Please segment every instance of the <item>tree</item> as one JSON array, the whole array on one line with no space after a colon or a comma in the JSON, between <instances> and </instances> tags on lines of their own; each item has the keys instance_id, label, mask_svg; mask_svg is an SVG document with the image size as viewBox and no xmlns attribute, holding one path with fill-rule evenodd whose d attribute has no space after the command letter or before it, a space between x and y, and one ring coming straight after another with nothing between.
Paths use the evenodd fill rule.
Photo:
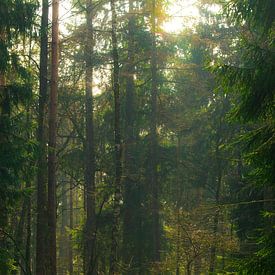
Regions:
<instances>
[{"instance_id":1,"label":"tree","mask_svg":"<svg viewBox=\"0 0 275 275\"><path fill-rule=\"evenodd\" d=\"M136 26L136 19L134 13L134 1L129 0L129 4L127 28L127 58L124 70L124 74L126 79L125 96L125 118L124 167L124 175L123 184L124 188L123 225L123 253L124 263L127 267L127 273L130 273L141 265L140 245L139 238L140 222L139 211L140 205L139 194L140 190L139 185L135 162L136 158L136 144L137 140L136 131L137 133L136 124L136 95L134 79L135 70L134 66L135 50L135 37L134 37Z\"/></svg>"},{"instance_id":2,"label":"tree","mask_svg":"<svg viewBox=\"0 0 275 275\"><path fill-rule=\"evenodd\" d=\"M93 35L93 2L88 0L86 3L86 36L85 53L86 73L85 86L86 84L85 119L86 134L85 147L85 181L86 203L86 220L84 244L85 249L84 256L85 271L88 274L95 274L96 270L96 265L94 251L95 253L95 220L96 216L95 203L95 157L94 142L93 107L93 94L92 90L93 80L93 50L94 46Z\"/></svg>"},{"instance_id":3,"label":"tree","mask_svg":"<svg viewBox=\"0 0 275 275\"><path fill-rule=\"evenodd\" d=\"M157 136L157 87L158 83L157 76L157 65L156 32L156 5L155 0L153 0L151 10L151 25L152 23L151 32L152 37L151 54L151 75L152 79L151 94L151 110L150 133L150 182L152 193L152 210L153 228L152 232L153 236L153 262L160 262L160 220L159 213L160 209L159 202L159 192L157 167L158 163L157 150L158 145Z\"/></svg>"},{"instance_id":4,"label":"tree","mask_svg":"<svg viewBox=\"0 0 275 275\"><path fill-rule=\"evenodd\" d=\"M111 275L119 273L118 266L118 251L120 227L120 205L122 200L121 187L121 179L122 169L121 165L122 149L121 141L120 120L120 99L119 76L119 64L118 47L116 34L117 30L117 16L116 11L115 0L111 0L112 26L111 32L112 40L112 47L113 69L113 83L114 105L114 122L115 160L115 177L114 188L113 211L112 234L111 252L110 259L110 265L109 274Z\"/></svg>"},{"instance_id":5,"label":"tree","mask_svg":"<svg viewBox=\"0 0 275 275\"><path fill-rule=\"evenodd\" d=\"M26 262L22 262L22 257L19 255L23 245L23 236L16 235L13 226L10 221L17 207L23 200L25 205L30 194L24 196L26 182L32 178L32 171L29 167L34 155L34 150L30 148L31 141L26 139L27 134L30 130L30 125L26 125L26 118L25 113L32 100L33 89L32 74L28 69L24 59L20 58L20 53L16 47L17 43L22 43L24 37L29 37L34 21L34 16L37 6L34 2L16 1L1 1L0 6L0 89L0 194L0 256L0 272L4 274L8 274L13 270L19 267L24 270ZM17 214L13 220L19 228L23 228L26 211L22 211L22 216L17 219ZM19 245L15 242L19 241Z\"/></svg>"},{"instance_id":6,"label":"tree","mask_svg":"<svg viewBox=\"0 0 275 275\"><path fill-rule=\"evenodd\" d=\"M177 18L187 23L180 33L169 31L164 23L170 10L171 3L161 0L138 1L132 0L111 1L73 0L69 10L59 17L57 0L53 1L52 47L48 54L48 0L43 0L41 25L34 20L37 7L32 0L2 0L0 4L0 274L54 274L58 273L97 274L184 274L219 273L274 274L274 110L274 1L246 0L225 0L225 14L220 8L224 6L217 0L198 0L195 5L200 15L189 29L190 17L182 19L180 10ZM57 19L63 25L58 29ZM31 203L34 196L38 203Z\"/></svg>"},{"instance_id":7,"label":"tree","mask_svg":"<svg viewBox=\"0 0 275 275\"><path fill-rule=\"evenodd\" d=\"M240 61L217 65L215 72L220 80L225 92L234 94L236 99L233 115L235 119L250 126L248 131L240 134L239 143L243 148L243 152L242 157L249 169L249 173L245 173L243 182L254 182L262 193L265 203L263 207L272 217L274 209L274 188L272 183L274 181L274 145L274 113L271 106L274 106L274 79L270 76L274 74L274 68L275 61L273 52L275 47L270 41L274 40L274 1L229 1L226 11L232 23L236 25L241 24L245 30L238 37L238 49L237 53ZM252 269L254 274L270 273L274 273L274 267L270 266L270 261L274 260L273 231L274 222L273 218L267 218L264 232L257 250L251 260L251 256L238 266L239 270L245 274L249 274ZM255 213L255 218L260 213ZM263 227L260 223L258 226Z\"/></svg>"},{"instance_id":8,"label":"tree","mask_svg":"<svg viewBox=\"0 0 275 275\"><path fill-rule=\"evenodd\" d=\"M47 102L48 76L48 15L49 9L47 0L42 1L42 11L40 33L40 60L39 83L38 127L37 132L37 139L39 146L37 168L37 217L36 240L36 273L41 275L46 274L46 258L47 253L46 249L47 245L47 227L48 227L47 220L47 175L46 144L45 121L45 110Z\"/></svg>"},{"instance_id":9,"label":"tree","mask_svg":"<svg viewBox=\"0 0 275 275\"><path fill-rule=\"evenodd\" d=\"M49 267L47 271L50 274L56 274L56 205L56 174L57 170L56 161L56 146L57 124L57 103L58 81L58 64L59 42L59 22L58 24L59 16L59 0L54 0L52 3L52 36L51 75L50 103L49 110L49 142L48 165L48 219L49 233L48 237L49 247Z\"/></svg>"}]
</instances>

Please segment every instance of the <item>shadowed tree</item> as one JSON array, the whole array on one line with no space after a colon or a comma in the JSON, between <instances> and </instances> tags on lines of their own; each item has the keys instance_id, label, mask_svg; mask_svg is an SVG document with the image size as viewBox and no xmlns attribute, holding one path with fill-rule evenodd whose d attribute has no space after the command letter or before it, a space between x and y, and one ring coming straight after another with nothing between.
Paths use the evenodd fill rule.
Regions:
<instances>
[{"instance_id":1,"label":"shadowed tree","mask_svg":"<svg viewBox=\"0 0 275 275\"><path fill-rule=\"evenodd\" d=\"M49 237L48 235L49 248L48 255L49 259L49 263L47 266L47 274L55 275L57 271L56 258L56 206L57 208L56 199L56 174L57 170L56 155L56 147L57 125L57 105L58 83L58 74L59 34L59 0L53 0L52 5L52 38L51 69L51 81L49 113L49 142L48 165L48 215Z\"/></svg>"}]
</instances>

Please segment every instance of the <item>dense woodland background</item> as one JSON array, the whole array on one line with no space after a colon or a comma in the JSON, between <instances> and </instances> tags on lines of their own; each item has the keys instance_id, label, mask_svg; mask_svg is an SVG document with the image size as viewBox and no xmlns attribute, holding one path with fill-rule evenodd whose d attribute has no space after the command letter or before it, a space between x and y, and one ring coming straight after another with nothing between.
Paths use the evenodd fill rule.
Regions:
<instances>
[{"instance_id":1,"label":"dense woodland background","mask_svg":"<svg viewBox=\"0 0 275 275\"><path fill-rule=\"evenodd\" d=\"M201 15L194 20L183 18L182 32L166 32L164 24L172 18L168 8L178 2L161 0L61 0L71 10L59 17L57 0L0 0L0 274L50 275L59 274L188 274L275 274L274 185L274 160L275 16L275 0L198 0L194 4Z\"/></svg>"}]
</instances>

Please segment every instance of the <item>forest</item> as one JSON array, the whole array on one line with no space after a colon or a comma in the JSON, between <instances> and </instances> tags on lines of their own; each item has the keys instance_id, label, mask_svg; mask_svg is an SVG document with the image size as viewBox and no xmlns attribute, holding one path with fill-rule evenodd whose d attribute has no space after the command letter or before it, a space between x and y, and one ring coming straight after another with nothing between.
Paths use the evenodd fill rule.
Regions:
<instances>
[{"instance_id":1,"label":"forest","mask_svg":"<svg viewBox=\"0 0 275 275\"><path fill-rule=\"evenodd\" d=\"M208 274L275 275L275 33L275 0L0 0L0 275L105 275L193 275Z\"/></svg>"}]
</instances>

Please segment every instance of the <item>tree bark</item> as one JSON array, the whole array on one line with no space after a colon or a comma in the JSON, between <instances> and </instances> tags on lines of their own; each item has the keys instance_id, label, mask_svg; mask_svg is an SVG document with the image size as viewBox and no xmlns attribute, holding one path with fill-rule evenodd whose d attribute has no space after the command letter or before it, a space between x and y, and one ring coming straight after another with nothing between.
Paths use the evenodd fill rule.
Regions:
<instances>
[{"instance_id":1,"label":"tree bark","mask_svg":"<svg viewBox=\"0 0 275 275\"><path fill-rule=\"evenodd\" d=\"M220 137L220 133L217 134L217 139L215 152L216 156L217 173L217 185L215 197L216 204L217 208L214 216L213 229L214 242L211 247L210 250L210 257L209 274L213 274L215 270L216 260L217 240L218 227L219 223L220 215L218 207L221 199L222 176L222 170L220 153L219 144Z\"/></svg>"},{"instance_id":2,"label":"tree bark","mask_svg":"<svg viewBox=\"0 0 275 275\"><path fill-rule=\"evenodd\" d=\"M31 222L32 214L31 209L32 205L31 201L31 197L28 197L27 200L27 218L26 223L27 221L26 228L26 235L25 254L25 269L29 275L30 273L31 275ZM31 184L29 180L26 185L27 188L31 188Z\"/></svg>"},{"instance_id":3,"label":"tree bark","mask_svg":"<svg viewBox=\"0 0 275 275\"><path fill-rule=\"evenodd\" d=\"M177 195L176 208L177 222L177 226L176 253L176 275L180 275L180 243L181 245L180 236L180 232L181 228L180 221L180 215L181 197L181 193L182 193L180 181L179 176L180 171L180 167L179 163L180 161L181 141L180 135L178 135L177 140L176 159L176 166L177 176L176 180L177 186Z\"/></svg>"},{"instance_id":4,"label":"tree bark","mask_svg":"<svg viewBox=\"0 0 275 275\"><path fill-rule=\"evenodd\" d=\"M59 240L59 253L58 258L59 262L58 267L58 274L62 275L67 273L68 268L68 264L67 264L69 256L68 251L69 253L68 246L69 244L66 232L66 228L68 225L68 205L66 187L67 187L66 182L66 180L61 183L61 218L60 216L61 222Z\"/></svg>"},{"instance_id":5,"label":"tree bark","mask_svg":"<svg viewBox=\"0 0 275 275\"><path fill-rule=\"evenodd\" d=\"M48 274L52 275L56 275L56 145L57 123L57 105L58 83L58 64L59 42L59 25L58 21L59 13L59 0L53 0L52 5L52 48L51 81L50 101L49 112L49 143L48 166L48 215L49 237L48 239L49 243L49 257Z\"/></svg>"},{"instance_id":6,"label":"tree bark","mask_svg":"<svg viewBox=\"0 0 275 275\"><path fill-rule=\"evenodd\" d=\"M70 181L70 186L69 203L69 209L70 213L69 220L69 226L70 230L72 230L74 225L73 220L73 185L72 178ZM72 239L72 235L70 232L69 239L69 253L68 251L69 257L69 275L73 275L73 246Z\"/></svg>"},{"instance_id":7,"label":"tree bark","mask_svg":"<svg viewBox=\"0 0 275 275\"><path fill-rule=\"evenodd\" d=\"M27 210L27 200L26 198L23 200L22 207L18 223L16 224L15 237L15 243L16 245L14 249L14 257L15 263L19 269L21 266L21 270L22 272L22 267L24 267L25 263L25 259L22 257L23 255L21 252L23 251L24 233L25 221ZM15 270L11 273L16 275L17 273L17 271ZM22 266L22 261L24 263Z\"/></svg>"},{"instance_id":8,"label":"tree bark","mask_svg":"<svg viewBox=\"0 0 275 275\"><path fill-rule=\"evenodd\" d=\"M85 148L85 188L86 210L85 240L84 249L84 266L85 274L96 274L95 251L94 247L95 245L95 220L96 216L95 207L95 163L94 140L93 104L93 94L92 90L93 80L93 49L94 45L93 32L93 11L92 0L86 0L86 43L85 47L86 79L86 83L85 120L86 133Z\"/></svg>"},{"instance_id":9,"label":"tree bark","mask_svg":"<svg viewBox=\"0 0 275 275\"><path fill-rule=\"evenodd\" d=\"M150 158L150 174L152 193L152 207L153 229L153 246L154 244L153 253L153 261L158 262L160 261L160 230L159 211L160 207L159 202L159 191L157 171L158 158L157 153L158 140L157 139L157 84L157 65L156 32L156 5L155 0L153 0L152 5L151 23L152 25L151 33L152 37L151 54L151 74L152 78L151 97L151 110L150 133L150 141L151 145Z\"/></svg>"},{"instance_id":10,"label":"tree bark","mask_svg":"<svg viewBox=\"0 0 275 275\"><path fill-rule=\"evenodd\" d=\"M47 99L47 94L48 58L48 15L49 11L48 0L43 0L42 3L41 33L40 48L40 64L39 87L39 101L37 139L39 146L39 150L37 168L37 205L36 250L36 275L46 275L46 265L47 253L46 248L47 244L46 237L48 229L47 218L47 175L46 146L45 123L45 111Z\"/></svg>"},{"instance_id":11,"label":"tree bark","mask_svg":"<svg viewBox=\"0 0 275 275\"><path fill-rule=\"evenodd\" d=\"M120 120L120 100L119 77L119 66L118 49L116 33L117 33L117 18L115 4L115 0L111 0L112 24L112 29L111 33L112 37L112 46L113 68L113 84L115 116L114 119L114 129L115 151L115 175L114 198L113 215L112 234L112 238L110 260L110 264L109 275L118 274L118 257L117 253L118 251L119 233L120 211L120 201L122 200L121 189L121 181L122 167L121 163L122 151L121 143Z\"/></svg>"},{"instance_id":12,"label":"tree bark","mask_svg":"<svg viewBox=\"0 0 275 275\"><path fill-rule=\"evenodd\" d=\"M139 220L138 214L140 206L140 203L138 199L138 188L137 175L134 156L136 147L135 126L136 115L135 98L134 75L135 70L134 67L134 42L135 20L133 6L133 0L129 0L128 23L128 51L127 62L125 68L126 87L125 104L125 134L124 167L124 188L125 186L124 200L123 235L123 260L125 265L128 266L127 274L137 274L135 272L131 273L131 269L139 264L140 260L139 250L140 244L138 240Z\"/></svg>"}]
</instances>

